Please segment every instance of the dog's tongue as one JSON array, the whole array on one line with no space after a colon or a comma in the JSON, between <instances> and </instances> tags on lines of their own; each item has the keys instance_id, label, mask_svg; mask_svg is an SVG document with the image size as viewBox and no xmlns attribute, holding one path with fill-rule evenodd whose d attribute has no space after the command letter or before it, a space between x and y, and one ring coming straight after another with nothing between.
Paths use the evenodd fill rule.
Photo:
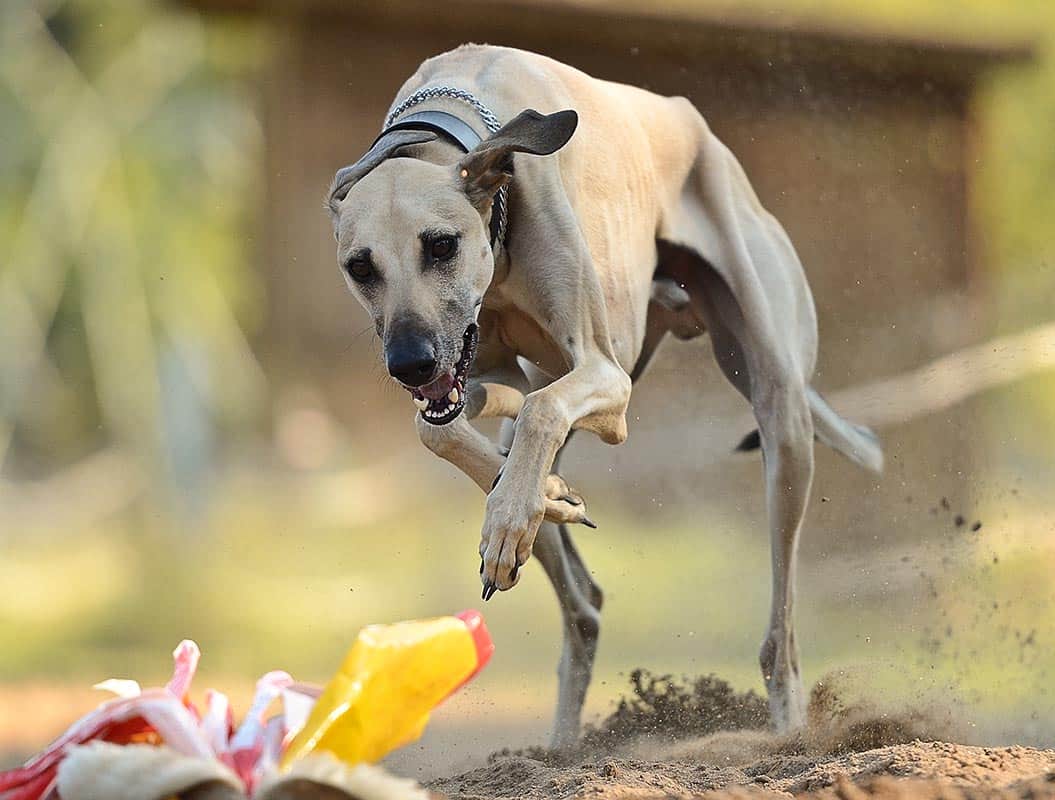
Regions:
<instances>
[{"instance_id":1,"label":"dog's tongue","mask_svg":"<svg viewBox=\"0 0 1055 800\"><path fill-rule=\"evenodd\" d=\"M446 396L455 385L454 377L449 373L445 373L430 383L418 388L418 391L425 397L431 400L438 400Z\"/></svg>"}]
</instances>

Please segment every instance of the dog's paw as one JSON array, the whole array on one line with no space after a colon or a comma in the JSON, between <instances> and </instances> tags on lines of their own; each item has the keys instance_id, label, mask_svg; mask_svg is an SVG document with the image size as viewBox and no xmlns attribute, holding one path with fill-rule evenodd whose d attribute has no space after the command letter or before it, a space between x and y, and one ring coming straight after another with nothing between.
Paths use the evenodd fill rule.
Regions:
<instances>
[{"instance_id":1,"label":"dog's paw","mask_svg":"<svg viewBox=\"0 0 1055 800\"><path fill-rule=\"evenodd\" d=\"M592 528L597 527L586 514L586 505L581 495L574 489L570 487L562 477L556 474L551 474L547 477L545 492L545 521L561 524L583 524Z\"/></svg>"},{"instance_id":2,"label":"dog's paw","mask_svg":"<svg viewBox=\"0 0 1055 800\"><path fill-rule=\"evenodd\" d=\"M481 557L480 573L483 586L483 599L488 601L495 591L511 589L519 581L520 569L529 559L538 528L545 516L546 508L543 497L525 498L523 493L503 492L500 484L488 496L479 552Z\"/></svg>"}]
</instances>

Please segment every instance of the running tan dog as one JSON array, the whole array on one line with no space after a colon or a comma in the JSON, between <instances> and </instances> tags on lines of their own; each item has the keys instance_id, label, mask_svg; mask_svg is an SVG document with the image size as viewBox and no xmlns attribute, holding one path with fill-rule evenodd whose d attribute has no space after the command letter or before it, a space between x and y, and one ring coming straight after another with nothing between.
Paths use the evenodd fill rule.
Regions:
<instances>
[{"instance_id":1,"label":"running tan dog","mask_svg":"<svg viewBox=\"0 0 1055 800\"><path fill-rule=\"evenodd\" d=\"M760 658L774 726L783 732L804 723L804 704L792 620L797 539L812 482L814 436L866 467L881 470L882 452L872 432L842 420L809 385L818 346L814 305L799 258L781 225L761 205L739 164L689 102L599 80L546 57L514 49L468 45L426 61L401 88L382 134L361 161L337 172L328 201L338 245L338 260L349 286L374 319L390 374L413 394L419 437L430 450L455 465L488 494L480 547L484 599L517 585L520 568L533 552L556 588L565 624L554 744L574 742L597 643L602 596L572 544L566 523L590 523L582 500L556 473L558 456L571 431L585 428L612 445L624 442L630 389L667 333L687 339L709 331L719 367L752 406L759 428L741 447L762 446L772 546L772 607ZM502 448L477 431L470 418L506 416Z\"/></svg>"}]
</instances>

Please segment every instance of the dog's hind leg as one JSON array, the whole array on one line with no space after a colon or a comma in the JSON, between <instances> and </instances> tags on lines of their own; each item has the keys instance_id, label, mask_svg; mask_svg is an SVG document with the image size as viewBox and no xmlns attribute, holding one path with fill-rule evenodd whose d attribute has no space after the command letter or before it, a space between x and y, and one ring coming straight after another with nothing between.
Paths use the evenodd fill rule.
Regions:
<instances>
[{"instance_id":1,"label":"dog's hind leg","mask_svg":"<svg viewBox=\"0 0 1055 800\"><path fill-rule=\"evenodd\" d=\"M591 679L600 626L600 612L603 600L603 592L590 575L574 545L567 525L542 522L531 551L541 564L555 591L561 612L563 635L561 656L558 666L558 699L550 745L555 748L567 748L575 743L579 735L582 709ZM501 440L507 448L512 439L513 425L503 424ZM553 468L556 473L563 450L563 446L555 458Z\"/></svg>"},{"instance_id":2,"label":"dog's hind leg","mask_svg":"<svg viewBox=\"0 0 1055 800\"><path fill-rule=\"evenodd\" d=\"M793 617L798 541L812 483L814 469L813 426L809 390L796 371L776 362L771 354L745 348L740 344L747 336L742 315L727 287L709 267L701 265L703 292L698 295L698 306L710 325L715 358L728 380L750 400L759 428L771 548L772 590L769 624L760 652L760 665L767 688L772 724L781 732L794 729L805 723L805 700L799 668Z\"/></svg>"},{"instance_id":3,"label":"dog's hind leg","mask_svg":"<svg viewBox=\"0 0 1055 800\"><path fill-rule=\"evenodd\" d=\"M747 336L743 317L725 283L706 265L700 264L698 290L693 301L709 325L716 360L728 379L751 403L759 428L771 547L772 589L769 623L760 653L760 665L767 688L772 724L781 732L794 729L805 723L805 699L799 668L793 617L798 542L814 472L813 425L809 390L795 371L773 361L772 355L745 348L740 344Z\"/></svg>"},{"instance_id":4,"label":"dog's hind leg","mask_svg":"<svg viewBox=\"0 0 1055 800\"><path fill-rule=\"evenodd\" d=\"M771 544L772 592L769 626L759 654L773 725L781 733L805 723L805 698L801 683L793 624L797 545L813 476L813 424L807 386L815 365L817 334L814 306L802 266L785 231L760 203L739 163L687 101L673 101L687 126L695 126L697 151L676 204L658 237L670 244L662 271L684 286L712 334L716 357L728 379L749 399L759 426Z\"/></svg>"},{"instance_id":5,"label":"dog's hind leg","mask_svg":"<svg viewBox=\"0 0 1055 800\"><path fill-rule=\"evenodd\" d=\"M572 745L578 739L582 710L590 680L599 636L601 592L586 570L573 546L569 548L570 540L566 526L546 522L541 525L533 547L533 554L542 565L554 588L561 609L563 628L562 652L558 668L558 700L551 743L556 749Z\"/></svg>"},{"instance_id":6,"label":"dog's hind leg","mask_svg":"<svg viewBox=\"0 0 1055 800\"><path fill-rule=\"evenodd\" d=\"M569 564L579 583L580 587L584 589L592 606L600 613L604 598L602 589L595 581L583 561L574 543L567 525L563 524L559 526L563 548L568 558Z\"/></svg>"},{"instance_id":7,"label":"dog's hind leg","mask_svg":"<svg viewBox=\"0 0 1055 800\"><path fill-rule=\"evenodd\" d=\"M767 688L772 722L778 731L792 730L805 724L805 698L800 675L793 620L798 540L808 500L814 470L813 425L804 387L781 386L761 397L752 400L760 432L771 543L772 579L771 608L768 629L760 651L760 663Z\"/></svg>"}]
</instances>

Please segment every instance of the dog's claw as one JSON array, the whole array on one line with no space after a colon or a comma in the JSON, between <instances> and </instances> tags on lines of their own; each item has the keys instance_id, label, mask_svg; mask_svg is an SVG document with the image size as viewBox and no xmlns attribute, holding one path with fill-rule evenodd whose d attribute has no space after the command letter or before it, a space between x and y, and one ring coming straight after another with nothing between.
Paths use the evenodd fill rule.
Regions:
<instances>
[{"instance_id":1,"label":"dog's claw","mask_svg":"<svg viewBox=\"0 0 1055 800\"><path fill-rule=\"evenodd\" d=\"M574 489L568 486L567 482L560 476L556 474L551 474L547 477L545 489L545 501L546 505L545 520L560 524L588 524L585 503L581 495Z\"/></svg>"},{"instance_id":2,"label":"dog's claw","mask_svg":"<svg viewBox=\"0 0 1055 800\"><path fill-rule=\"evenodd\" d=\"M592 529L597 529L598 526L594 522L584 515L580 518L580 523Z\"/></svg>"}]
</instances>

